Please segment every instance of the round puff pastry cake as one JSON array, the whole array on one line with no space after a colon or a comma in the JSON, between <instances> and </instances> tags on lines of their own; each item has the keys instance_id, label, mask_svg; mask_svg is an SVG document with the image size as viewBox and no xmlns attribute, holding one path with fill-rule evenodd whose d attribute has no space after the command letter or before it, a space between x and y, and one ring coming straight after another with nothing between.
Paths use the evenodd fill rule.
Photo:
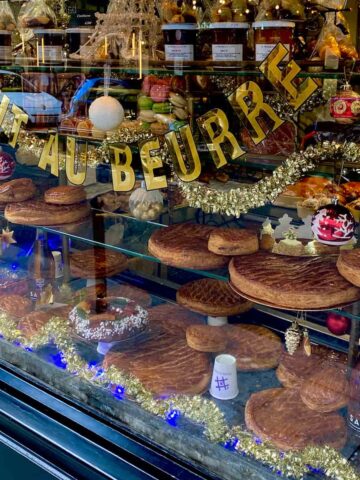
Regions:
<instances>
[{"instance_id":1,"label":"round puff pastry cake","mask_svg":"<svg viewBox=\"0 0 360 480\"><path fill-rule=\"evenodd\" d=\"M282 349L280 337L269 329L262 326L249 324L238 324L234 325L228 325L221 327L223 329L227 339L227 344L226 353L233 355L236 359L237 370L242 371L257 371L268 370L276 367L279 363Z\"/></svg>"},{"instance_id":2,"label":"round puff pastry cake","mask_svg":"<svg viewBox=\"0 0 360 480\"><path fill-rule=\"evenodd\" d=\"M208 251L208 240L211 233L215 228L196 224L179 224L160 229L154 232L149 239L148 248L149 252L160 260L165 264L175 267L195 269L201 270L214 269L225 267L228 263L229 259L225 256L215 254Z\"/></svg>"},{"instance_id":3,"label":"round puff pastry cake","mask_svg":"<svg viewBox=\"0 0 360 480\"><path fill-rule=\"evenodd\" d=\"M360 287L360 248L352 250L344 251L341 252L337 262L337 267L340 274L347 280L354 285Z\"/></svg>"},{"instance_id":4,"label":"round puff pastry cake","mask_svg":"<svg viewBox=\"0 0 360 480\"><path fill-rule=\"evenodd\" d=\"M109 249L99 248L91 248L86 250L81 251L71 254L70 259L70 269L72 276L80 278L104 278L113 276L121 272L127 268L127 257L121 253Z\"/></svg>"},{"instance_id":5,"label":"round puff pastry cake","mask_svg":"<svg viewBox=\"0 0 360 480\"><path fill-rule=\"evenodd\" d=\"M53 309L33 311L22 317L18 325L19 330L21 330L22 335L27 339L31 340L32 337L40 332L41 329L48 323L51 318L56 317L67 319L70 311L70 307L66 306Z\"/></svg>"},{"instance_id":6,"label":"round puff pastry cake","mask_svg":"<svg viewBox=\"0 0 360 480\"><path fill-rule=\"evenodd\" d=\"M109 352L105 357L102 367L106 369L113 365L121 371L133 374L144 386L154 394L159 396L175 394L191 395L202 394L207 390L211 379L212 368L209 354L196 351L187 346L185 338L164 333L142 342L137 342L136 346L120 352Z\"/></svg>"},{"instance_id":7,"label":"round puff pastry cake","mask_svg":"<svg viewBox=\"0 0 360 480\"><path fill-rule=\"evenodd\" d=\"M82 186L64 185L66 186L58 186L50 189L45 192L44 197L45 202L50 204L65 205L71 205L82 202L86 200L86 192Z\"/></svg>"},{"instance_id":8,"label":"round puff pastry cake","mask_svg":"<svg viewBox=\"0 0 360 480\"><path fill-rule=\"evenodd\" d=\"M71 224L79 221L87 217L90 213L90 206L85 202L72 205L56 205L48 204L40 200L30 200L25 202L8 204L5 209L5 218L12 223L24 225L37 225L41 226Z\"/></svg>"},{"instance_id":9,"label":"round puff pastry cake","mask_svg":"<svg viewBox=\"0 0 360 480\"><path fill-rule=\"evenodd\" d=\"M360 290L344 279L338 272L336 266L336 260L331 257L321 257L301 258L277 255L262 251L252 255L233 257L229 267L231 283L240 293L280 308L293 308L299 310L323 309L354 302L360 299Z\"/></svg>"},{"instance_id":10,"label":"round puff pastry cake","mask_svg":"<svg viewBox=\"0 0 360 480\"><path fill-rule=\"evenodd\" d=\"M252 254L259 250L259 242L257 233L251 230L236 228L216 228L210 235L208 245L209 251L221 255L227 255L231 256Z\"/></svg>"},{"instance_id":11,"label":"round puff pastry cake","mask_svg":"<svg viewBox=\"0 0 360 480\"><path fill-rule=\"evenodd\" d=\"M214 279L202 279L190 282L184 285L177 291L176 298L178 303L187 308L193 311L207 315L218 317L225 316L237 315L251 309L253 304L247 300L236 294L226 282Z\"/></svg>"},{"instance_id":12,"label":"round puff pastry cake","mask_svg":"<svg viewBox=\"0 0 360 480\"><path fill-rule=\"evenodd\" d=\"M28 200L32 198L36 195L37 191L35 186L32 180L27 178L22 178L9 181L0 185L0 203L9 203L22 202Z\"/></svg>"},{"instance_id":13,"label":"round puff pastry cake","mask_svg":"<svg viewBox=\"0 0 360 480\"><path fill-rule=\"evenodd\" d=\"M246 404L245 411L245 420L247 428L253 432L263 440L271 443L283 451L296 450L301 450L309 446L321 446L326 445L340 450L345 445L347 437L345 419L337 413L320 413L310 409L301 400L298 389L282 388L273 388L252 394Z\"/></svg>"},{"instance_id":14,"label":"round puff pastry cake","mask_svg":"<svg viewBox=\"0 0 360 480\"><path fill-rule=\"evenodd\" d=\"M33 308L31 300L19 295L5 295L0 297L0 310L10 315L16 316L20 318L31 312L32 308Z\"/></svg>"},{"instance_id":15,"label":"round puff pastry cake","mask_svg":"<svg viewBox=\"0 0 360 480\"><path fill-rule=\"evenodd\" d=\"M160 328L160 330L170 335L185 337L187 328L191 325L200 325L205 323L205 317L194 313L178 305L169 303L165 303L153 307L148 310L150 326L153 329Z\"/></svg>"}]
</instances>

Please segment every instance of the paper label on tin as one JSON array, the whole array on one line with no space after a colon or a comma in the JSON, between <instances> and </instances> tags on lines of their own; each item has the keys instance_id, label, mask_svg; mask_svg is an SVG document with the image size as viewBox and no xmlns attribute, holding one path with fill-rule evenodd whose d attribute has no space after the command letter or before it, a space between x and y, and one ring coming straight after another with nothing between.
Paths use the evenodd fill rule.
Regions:
<instances>
[{"instance_id":1,"label":"paper label on tin","mask_svg":"<svg viewBox=\"0 0 360 480\"><path fill-rule=\"evenodd\" d=\"M46 46L48 45L42 46L40 44L38 49L40 64L42 60L42 57L44 57L44 61L61 62L62 60L62 46Z\"/></svg>"},{"instance_id":2,"label":"paper label on tin","mask_svg":"<svg viewBox=\"0 0 360 480\"><path fill-rule=\"evenodd\" d=\"M7 60L7 61L11 60L12 56L12 47L10 46L0 46L0 61L3 60Z\"/></svg>"},{"instance_id":3,"label":"paper label on tin","mask_svg":"<svg viewBox=\"0 0 360 480\"><path fill-rule=\"evenodd\" d=\"M264 61L275 47L276 47L277 44L256 44L256 53L255 57L256 61ZM290 44L284 44L285 47L290 51L291 48ZM281 61L289 61L289 54Z\"/></svg>"},{"instance_id":4,"label":"paper label on tin","mask_svg":"<svg viewBox=\"0 0 360 480\"><path fill-rule=\"evenodd\" d=\"M193 61L194 59L194 46L192 45L171 45L167 44L166 46L165 44L165 57L167 61L177 61L181 60L186 61Z\"/></svg>"},{"instance_id":5,"label":"paper label on tin","mask_svg":"<svg viewBox=\"0 0 360 480\"><path fill-rule=\"evenodd\" d=\"M212 44L212 55L213 61L243 61L243 44Z\"/></svg>"}]
</instances>

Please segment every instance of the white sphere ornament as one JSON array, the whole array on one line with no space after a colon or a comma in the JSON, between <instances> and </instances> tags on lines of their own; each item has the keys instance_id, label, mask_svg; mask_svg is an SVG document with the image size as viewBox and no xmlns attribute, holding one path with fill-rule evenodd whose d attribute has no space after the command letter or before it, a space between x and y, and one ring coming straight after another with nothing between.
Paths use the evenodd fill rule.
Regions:
<instances>
[{"instance_id":1,"label":"white sphere ornament","mask_svg":"<svg viewBox=\"0 0 360 480\"><path fill-rule=\"evenodd\" d=\"M116 129L122 122L124 118L124 110L122 106L118 100L113 97L109 96L102 96L93 101L89 109L89 118L92 123L96 129L103 131L108 131Z\"/></svg>"}]
</instances>

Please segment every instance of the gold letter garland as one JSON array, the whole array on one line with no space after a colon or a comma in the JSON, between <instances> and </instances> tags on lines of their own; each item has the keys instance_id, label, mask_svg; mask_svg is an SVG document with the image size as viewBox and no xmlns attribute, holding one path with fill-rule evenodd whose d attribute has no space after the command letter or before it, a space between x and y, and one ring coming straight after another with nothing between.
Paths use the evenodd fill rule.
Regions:
<instances>
[{"instance_id":1,"label":"gold letter garland","mask_svg":"<svg viewBox=\"0 0 360 480\"><path fill-rule=\"evenodd\" d=\"M131 191L134 187L136 179L134 170L131 166L132 160L132 153L130 147L127 145L123 145L120 147L111 146L110 148L114 153L114 161L111 162L112 178L114 191L120 192L124 192ZM125 160L124 162L120 162L123 157Z\"/></svg>"},{"instance_id":2,"label":"gold letter garland","mask_svg":"<svg viewBox=\"0 0 360 480\"><path fill-rule=\"evenodd\" d=\"M190 126L187 125L179 129L179 133L185 150L186 158L189 164L188 168L185 164L184 157L182 153L176 133L172 132L168 133L165 137L168 148L172 156L174 165L174 170L181 180L185 182L191 182L197 179L201 173L201 166L200 159L191 130Z\"/></svg>"},{"instance_id":3,"label":"gold letter garland","mask_svg":"<svg viewBox=\"0 0 360 480\"><path fill-rule=\"evenodd\" d=\"M285 46L283 44L279 43L272 51L260 66L259 69L264 75L287 101L293 108L296 111L303 105L318 88L318 85L311 77L301 82L299 86L296 86L293 82L301 70L297 63L293 60L281 69L279 67L280 64L289 53Z\"/></svg>"},{"instance_id":4,"label":"gold letter garland","mask_svg":"<svg viewBox=\"0 0 360 480\"><path fill-rule=\"evenodd\" d=\"M226 165L227 163L226 157L222 147L225 142L231 147L231 159L235 160L246 153L240 146L233 133L229 132L229 122L225 113L225 112L220 109L213 109L197 119L197 122L202 133L207 143L208 148L215 164L216 168L218 169Z\"/></svg>"},{"instance_id":5,"label":"gold letter garland","mask_svg":"<svg viewBox=\"0 0 360 480\"><path fill-rule=\"evenodd\" d=\"M320 161L340 161L360 163L360 145L354 143L342 144L325 142L314 147L309 147L305 152L294 153L289 157L273 172L272 176L263 179L253 185L219 191L214 187L195 182L188 184L178 180L181 191L190 207L200 208L206 213L218 213L239 218L241 214L247 213L251 209L260 207L275 200L284 190L287 186L296 182L307 172L313 170Z\"/></svg>"}]
</instances>

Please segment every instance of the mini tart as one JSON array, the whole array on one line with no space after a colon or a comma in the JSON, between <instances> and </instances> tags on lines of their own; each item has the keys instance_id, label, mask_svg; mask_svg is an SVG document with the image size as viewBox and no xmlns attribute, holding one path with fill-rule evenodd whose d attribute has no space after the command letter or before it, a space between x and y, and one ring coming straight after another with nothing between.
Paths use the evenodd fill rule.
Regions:
<instances>
[{"instance_id":1,"label":"mini tart","mask_svg":"<svg viewBox=\"0 0 360 480\"><path fill-rule=\"evenodd\" d=\"M40 200L31 200L23 203L12 203L7 205L4 213L7 220L13 223L24 225L37 225L41 226L54 225L60 225L74 223L86 218L90 213L90 208L88 202L79 203L72 205L54 205L46 203Z\"/></svg>"},{"instance_id":2,"label":"mini tart","mask_svg":"<svg viewBox=\"0 0 360 480\"><path fill-rule=\"evenodd\" d=\"M352 250L346 251L341 252L337 262L337 268L340 274L348 281L354 285L360 287L360 248Z\"/></svg>"},{"instance_id":3,"label":"mini tart","mask_svg":"<svg viewBox=\"0 0 360 480\"><path fill-rule=\"evenodd\" d=\"M0 187L0 203L9 203L22 202L28 200L32 198L36 195L37 190L31 179L24 178L22 179L17 179L4 183Z\"/></svg>"},{"instance_id":4,"label":"mini tart","mask_svg":"<svg viewBox=\"0 0 360 480\"><path fill-rule=\"evenodd\" d=\"M254 253L259 250L259 245L258 236L256 232L250 230L234 228L216 228L210 235L208 245L208 250L216 254L233 256L238 255L246 255Z\"/></svg>"},{"instance_id":5,"label":"mini tart","mask_svg":"<svg viewBox=\"0 0 360 480\"><path fill-rule=\"evenodd\" d=\"M252 303L235 294L228 283L214 279L202 279L190 282L181 287L177 292L176 297L178 303L187 308L195 312L207 315L215 316L228 316L240 314L252 308Z\"/></svg>"},{"instance_id":6,"label":"mini tart","mask_svg":"<svg viewBox=\"0 0 360 480\"><path fill-rule=\"evenodd\" d=\"M44 199L46 203L50 204L71 205L76 204L82 202L86 200L86 193L83 187L77 186L65 185L67 186L60 186L52 188L46 191L44 195Z\"/></svg>"},{"instance_id":7,"label":"mini tart","mask_svg":"<svg viewBox=\"0 0 360 480\"><path fill-rule=\"evenodd\" d=\"M125 340L142 332L148 326L148 314L145 309L131 300L121 297L108 297L97 301L86 301L82 302L72 309L69 315L70 322L78 335L90 341L99 341L108 342ZM96 308L101 301L101 306L102 313L97 313Z\"/></svg>"},{"instance_id":8,"label":"mini tart","mask_svg":"<svg viewBox=\"0 0 360 480\"><path fill-rule=\"evenodd\" d=\"M186 333L186 338L188 346L192 348L197 351L204 352L214 353L225 352L227 344L227 339L223 332L221 327L205 325L192 325L187 328Z\"/></svg>"}]
</instances>

